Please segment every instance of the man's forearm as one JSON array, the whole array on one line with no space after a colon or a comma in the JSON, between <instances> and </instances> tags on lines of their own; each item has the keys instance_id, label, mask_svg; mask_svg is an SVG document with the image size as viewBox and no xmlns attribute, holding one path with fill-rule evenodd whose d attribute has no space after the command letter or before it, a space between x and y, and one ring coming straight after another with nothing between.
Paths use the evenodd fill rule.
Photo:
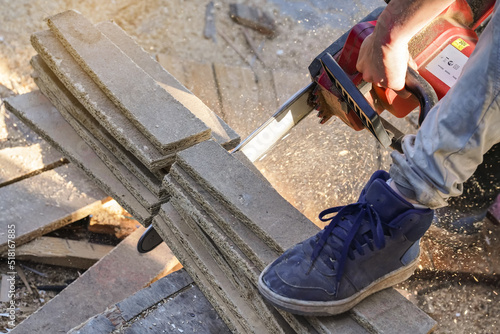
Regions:
<instances>
[{"instance_id":1,"label":"man's forearm","mask_svg":"<svg viewBox=\"0 0 500 334\"><path fill-rule=\"evenodd\" d=\"M377 22L376 34L380 34L379 39L383 43L389 45L393 44L406 43L419 31L434 19L438 15L451 4L455 0L392 0L380 16Z\"/></svg>"}]
</instances>

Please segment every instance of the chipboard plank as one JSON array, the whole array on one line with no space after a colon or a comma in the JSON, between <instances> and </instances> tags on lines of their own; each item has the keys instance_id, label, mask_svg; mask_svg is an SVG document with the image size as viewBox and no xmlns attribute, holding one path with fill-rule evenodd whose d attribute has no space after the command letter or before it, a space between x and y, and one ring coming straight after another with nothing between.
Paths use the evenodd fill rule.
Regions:
<instances>
[{"instance_id":1,"label":"chipboard plank","mask_svg":"<svg viewBox=\"0 0 500 334\"><path fill-rule=\"evenodd\" d=\"M137 128L164 154L169 154L181 148L187 147L211 137L211 130L175 97L165 90L149 75L144 71L82 15L75 11L69 10L53 16L48 19L48 24L51 30L79 64L86 72ZM135 85L128 85L132 79Z\"/></svg>"},{"instance_id":2,"label":"chipboard plank","mask_svg":"<svg viewBox=\"0 0 500 334\"><path fill-rule=\"evenodd\" d=\"M168 72L117 25L111 22L102 22L97 25L98 29L124 52L139 66L156 81L160 83L165 90L174 96L192 113L202 121L211 129L212 135L217 142L227 149L234 148L239 141L239 137L217 114L217 109L211 108L218 105L218 97L216 89L211 65L192 62L187 62L183 65L177 64L183 67L188 83L183 85L173 76ZM205 104L201 101L208 101Z\"/></svg>"},{"instance_id":3,"label":"chipboard plank","mask_svg":"<svg viewBox=\"0 0 500 334\"><path fill-rule=\"evenodd\" d=\"M9 235L8 230L15 229L15 244L19 246L38 237L89 215L92 211L101 206L101 200L107 196L85 176L76 166L68 164L9 185L4 187L0 188L0 253L6 252Z\"/></svg>"}]
</instances>

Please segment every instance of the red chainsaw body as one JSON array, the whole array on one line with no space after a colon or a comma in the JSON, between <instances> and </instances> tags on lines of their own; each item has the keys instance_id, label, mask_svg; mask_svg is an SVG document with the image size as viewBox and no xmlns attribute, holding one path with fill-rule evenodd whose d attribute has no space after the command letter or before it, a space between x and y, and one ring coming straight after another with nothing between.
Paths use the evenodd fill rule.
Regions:
<instances>
[{"instance_id":1,"label":"red chainsaw body","mask_svg":"<svg viewBox=\"0 0 500 334\"><path fill-rule=\"evenodd\" d=\"M412 39L409 46L411 55L417 64L419 74L431 84L440 100L446 94L456 81L465 63L475 48L478 38L475 29L493 12L493 4L474 23L472 10L466 0L457 0ZM352 28L342 49L338 54L333 55L339 65L349 76L355 85L359 85L363 82L361 73L357 72L356 65L361 45L365 38L373 32L376 21L358 23ZM415 97L402 98L392 90L373 86L371 91L365 94L366 98L374 103L376 111L386 110L398 117L404 117L420 105ZM326 104L336 103L332 100L338 99L327 75L322 71L315 80L321 87ZM343 111L336 110L332 112L355 130L361 131L364 127L357 115L344 109ZM323 92L327 90L330 94Z\"/></svg>"}]
</instances>

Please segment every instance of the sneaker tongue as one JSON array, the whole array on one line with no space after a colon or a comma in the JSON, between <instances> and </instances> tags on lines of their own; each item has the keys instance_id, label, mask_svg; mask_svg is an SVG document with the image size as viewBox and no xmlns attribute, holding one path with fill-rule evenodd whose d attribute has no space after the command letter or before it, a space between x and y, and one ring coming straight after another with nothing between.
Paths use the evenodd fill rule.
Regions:
<instances>
[{"instance_id":1,"label":"sneaker tongue","mask_svg":"<svg viewBox=\"0 0 500 334\"><path fill-rule=\"evenodd\" d=\"M394 192L385 181L378 179L371 184L367 190L365 200L372 205L379 215L382 221L389 222L400 214L409 209L413 209L413 205Z\"/></svg>"}]
</instances>

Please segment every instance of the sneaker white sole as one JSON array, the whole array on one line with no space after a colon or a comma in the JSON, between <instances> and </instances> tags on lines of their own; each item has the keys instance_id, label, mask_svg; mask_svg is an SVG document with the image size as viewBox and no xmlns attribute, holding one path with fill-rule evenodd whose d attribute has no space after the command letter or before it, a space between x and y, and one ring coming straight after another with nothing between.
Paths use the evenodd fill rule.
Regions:
<instances>
[{"instance_id":1,"label":"sneaker white sole","mask_svg":"<svg viewBox=\"0 0 500 334\"><path fill-rule=\"evenodd\" d=\"M266 267L259 277L258 288L261 294L270 302L279 308L294 314L314 316L326 316L340 314L345 312L351 309L365 298L381 290L385 289L402 282L409 278L414 272L418 265L419 257L407 265L387 274L373 282L371 284L350 297L345 299L326 302L319 302L309 301L287 298L275 293L266 286L262 279L263 275L268 269L270 265Z\"/></svg>"}]
</instances>

